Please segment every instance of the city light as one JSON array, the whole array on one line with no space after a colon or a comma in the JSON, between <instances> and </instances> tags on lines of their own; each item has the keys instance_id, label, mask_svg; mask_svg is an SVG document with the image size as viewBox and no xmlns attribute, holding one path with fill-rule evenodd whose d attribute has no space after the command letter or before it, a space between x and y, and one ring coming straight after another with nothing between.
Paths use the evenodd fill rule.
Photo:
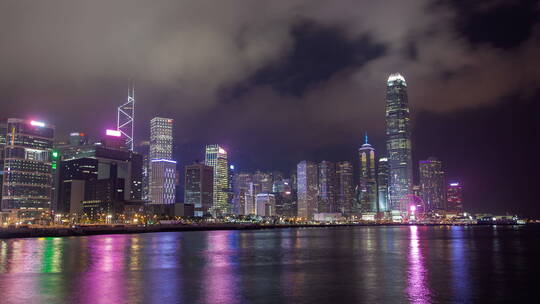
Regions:
<instances>
[{"instance_id":1,"label":"city light","mask_svg":"<svg viewBox=\"0 0 540 304\"><path fill-rule=\"evenodd\" d=\"M450 186L459 186L459 183L450 183Z\"/></svg>"},{"instance_id":2,"label":"city light","mask_svg":"<svg viewBox=\"0 0 540 304\"><path fill-rule=\"evenodd\" d=\"M234 165L230 165L230 169L233 170L235 169L235 166Z\"/></svg>"},{"instance_id":3,"label":"city light","mask_svg":"<svg viewBox=\"0 0 540 304\"><path fill-rule=\"evenodd\" d=\"M172 163L176 164L177 162L173 160L161 159L154 159L150 161L153 162L165 162Z\"/></svg>"},{"instance_id":4,"label":"city light","mask_svg":"<svg viewBox=\"0 0 540 304\"><path fill-rule=\"evenodd\" d=\"M121 137L121 132L118 130L107 129L106 131L106 135L109 136L117 137Z\"/></svg>"},{"instance_id":5,"label":"city light","mask_svg":"<svg viewBox=\"0 0 540 304\"><path fill-rule=\"evenodd\" d=\"M45 123L44 122L36 121L33 120L29 123L33 126L41 127L45 127Z\"/></svg>"}]
</instances>

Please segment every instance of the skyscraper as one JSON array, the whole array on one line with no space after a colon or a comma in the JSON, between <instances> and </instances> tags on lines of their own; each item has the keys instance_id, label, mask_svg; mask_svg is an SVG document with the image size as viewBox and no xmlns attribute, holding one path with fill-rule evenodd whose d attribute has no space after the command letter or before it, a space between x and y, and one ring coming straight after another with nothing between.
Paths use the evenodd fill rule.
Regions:
<instances>
[{"instance_id":1,"label":"skyscraper","mask_svg":"<svg viewBox=\"0 0 540 304\"><path fill-rule=\"evenodd\" d=\"M359 183L361 211L364 212L378 212L377 192L377 180L375 162L375 150L368 142L368 137L366 132L365 138L365 142L359 150L360 168L360 176Z\"/></svg>"},{"instance_id":2,"label":"skyscraper","mask_svg":"<svg viewBox=\"0 0 540 304\"><path fill-rule=\"evenodd\" d=\"M428 160L419 161L420 181L420 187L422 198L428 211L442 210L446 210L446 194L444 173L442 169L442 162L431 156Z\"/></svg>"},{"instance_id":3,"label":"skyscraper","mask_svg":"<svg viewBox=\"0 0 540 304\"><path fill-rule=\"evenodd\" d=\"M378 167L377 182L378 188L378 192L379 212L385 212L390 211L388 204L388 198L389 176L389 169L388 160L385 156L384 158L379 158Z\"/></svg>"},{"instance_id":4,"label":"skyscraper","mask_svg":"<svg viewBox=\"0 0 540 304\"><path fill-rule=\"evenodd\" d=\"M459 213L463 212L463 187L461 183L459 182L453 182L448 184L447 191L447 210L450 212L454 212Z\"/></svg>"},{"instance_id":5,"label":"skyscraper","mask_svg":"<svg viewBox=\"0 0 540 304\"><path fill-rule=\"evenodd\" d=\"M215 143L214 145L207 145L205 151L205 164L212 167L214 171L213 207L212 207L214 214L226 214L230 212L230 207L228 203L228 158L227 151Z\"/></svg>"},{"instance_id":6,"label":"skyscraper","mask_svg":"<svg viewBox=\"0 0 540 304\"><path fill-rule=\"evenodd\" d=\"M150 168L151 166L150 175L150 195L152 204L174 204L176 196L176 161L161 159L157 159L155 160L150 160Z\"/></svg>"},{"instance_id":7,"label":"skyscraper","mask_svg":"<svg viewBox=\"0 0 540 304\"><path fill-rule=\"evenodd\" d=\"M156 117L151 120L150 129L150 179L149 191L151 203L156 204L174 204L176 193L176 161L172 160L173 134L172 136L173 124L173 119L160 117Z\"/></svg>"},{"instance_id":8,"label":"skyscraper","mask_svg":"<svg viewBox=\"0 0 540 304\"><path fill-rule=\"evenodd\" d=\"M54 138L54 126L39 121L9 118L7 122L7 128L4 161L4 170L1 210L20 210L20 217L33 216L40 212L51 210L51 191L52 185L51 156Z\"/></svg>"},{"instance_id":9,"label":"skyscraper","mask_svg":"<svg viewBox=\"0 0 540 304\"><path fill-rule=\"evenodd\" d=\"M352 163L346 161L338 162L336 168L336 172L338 183L337 192L338 196L337 203L338 206L336 211L340 212L345 216L351 215L353 207L354 201L354 186L353 167Z\"/></svg>"},{"instance_id":10,"label":"skyscraper","mask_svg":"<svg viewBox=\"0 0 540 304\"><path fill-rule=\"evenodd\" d=\"M193 204L195 216L203 216L209 212L213 202L213 168L203 164L192 164L185 167L185 181L184 204Z\"/></svg>"},{"instance_id":11,"label":"skyscraper","mask_svg":"<svg viewBox=\"0 0 540 304\"><path fill-rule=\"evenodd\" d=\"M5 120L0 120L0 201L1 203L2 195L2 186L4 174L4 149L6 144L7 126L7 121ZM0 209L1 211L1 207L0 205Z\"/></svg>"},{"instance_id":12,"label":"skyscraper","mask_svg":"<svg viewBox=\"0 0 540 304\"><path fill-rule=\"evenodd\" d=\"M117 130L121 132L122 136L125 137L127 146L132 152L134 147L134 130L135 108L134 87L132 84L128 89L128 94L127 101L121 105L117 109Z\"/></svg>"},{"instance_id":13,"label":"skyscraper","mask_svg":"<svg viewBox=\"0 0 540 304\"><path fill-rule=\"evenodd\" d=\"M233 204L235 212L240 215L245 215L250 214L246 212L247 202L247 198L252 198L248 195L250 187L250 183L252 182L252 175L248 173L238 173L234 175L233 188Z\"/></svg>"},{"instance_id":14,"label":"skyscraper","mask_svg":"<svg viewBox=\"0 0 540 304\"><path fill-rule=\"evenodd\" d=\"M409 112L407 92L407 85L403 76L398 73L390 75L387 82L386 101L386 128L388 159L390 175L389 188L389 206L391 210L398 210L400 207L400 200L410 193L412 185L412 163L409 118L410 114Z\"/></svg>"},{"instance_id":15,"label":"skyscraper","mask_svg":"<svg viewBox=\"0 0 540 304\"><path fill-rule=\"evenodd\" d=\"M151 120L150 125L150 160L161 159L172 160L173 134L173 119L160 117L156 117Z\"/></svg>"},{"instance_id":16,"label":"skyscraper","mask_svg":"<svg viewBox=\"0 0 540 304\"><path fill-rule=\"evenodd\" d=\"M338 183L336 173L336 164L332 162L326 161L322 161L319 165L319 199L318 212L336 212L338 208L337 207L337 190Z\"/></svg>"},{"instance_id":17,"label":"skyscraper","mask_svg":"<svg viewBox=\"0 0 540 304\"><path fill-rule=\"evenodd\" d=\"M298 217L305 218L312 220L317 212L318 180L318 169L316 164L308 161L301 161L297 166L297 176L298 198Z\"/></svg>"},{"instance_id":18,"label":"skyscraper","mask_svg":"<svg viewBox=\"0 0 540 304\"><path fill-rule=\"evenodd\" d=\"M276 214L276 203L275 196L274 194L266 193L261 193L256 196L256 214L259 216L275 216Z\"/></svg>"}]
</instances>

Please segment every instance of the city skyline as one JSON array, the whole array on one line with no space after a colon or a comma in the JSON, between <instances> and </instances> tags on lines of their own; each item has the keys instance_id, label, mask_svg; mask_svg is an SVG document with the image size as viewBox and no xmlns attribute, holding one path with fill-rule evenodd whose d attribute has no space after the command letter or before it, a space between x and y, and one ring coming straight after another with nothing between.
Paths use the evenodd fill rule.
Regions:
<instances>
[{"instance_id":1,"label":"city skyline","mask_svg":"<svg viewBox=\"0 0 540 304\"><path fill-rule=\"evenodd\" d=\"M534 186L539 183L535 139L540 133L540 25L540 0L408 0L352 0L194 1L190 0L40 1L1 0L0 5L0 270L1 303L334 303L434 303L529 302L538 264L540 217Z\"/></svg>"},{"instance_id":2,"label":"city skyline","mask_svg":"<svg viewBox=\"0 0 540 304\"><path fill-rule=\"evenodd\" d=\"M113 41L103 41L104 36L95 34L96 27L76 26L58 26L52 13L40 4L30 13L20 4L2 8L3 21L8 22L17 16L25 16L28 27L15 27L4 35L6 50L15 56L2 56L4 90L0 91L2 117L30 118L55 124L57 135L65 137L72 132L83 132L96 139L103 128L116 128L116 112L111 110L126 101L126 89L133 79L137 89L136 142L149 136L148 121L154 116L175 115L175 153L181 167L201 158L200 146L218 142L230 152L230 161L242 170L273 170L289 171L302 159L338 161L353 160L365 130L370 134L370 142L381 157L386 153L384 123L379 117L384 111L384 78L396 71L406 75L411 103L413 164L432 155L444 161L448 178L463 179L473 210L494 210L538 214L529 191L526 164L533 163L532 152L524 147L526 140L538 132L529 122L537 106L539 78L534 69L521 69L524 62L536 63L538 7L528 0L517 3L501 2L485 7L479 4L413 2L405 8L402 3L393 4L404 10L396 20L383 4L370 4L367 10L351 10L341 1L325 4L319 9L310 4L296 6L278 2L265 6L263 17L255 4L224 11L218 17L202 3L183 10L181 1L166 10L180 14L191 12L186 18L191 30L178 34L177 27L160 19L163 7L157 6L145 11L134 5L126 5L126 9L147 20L145 28L137 32L119 21L129 17L125 10L112 9L104 20L96 3L89 6L94 10L81 9L77 3L61 5L59 10L88 14L101 25L115 28ZM521 164L503 169L508 173L518 168L517 181L508 187L507 179L491 166L503 157L500 147L510 140ZM100 52L76 48L77 42L93 45L108 45ZM518 16L519 23L495 22ZM256 35L242 28L264 29ZM164 63L164 53L178 55ZM264 41L276 41L273 48L264 47ZM41 28L44 32L36 37L31 28ZM392 20L400 26L392 26L382 20ZM52 62L56 65L47 69L41 65ZM58 37L64 37L70 44L57 41ZM177 39L197 42L186 45Z\"/></svg>"}]
</instances>

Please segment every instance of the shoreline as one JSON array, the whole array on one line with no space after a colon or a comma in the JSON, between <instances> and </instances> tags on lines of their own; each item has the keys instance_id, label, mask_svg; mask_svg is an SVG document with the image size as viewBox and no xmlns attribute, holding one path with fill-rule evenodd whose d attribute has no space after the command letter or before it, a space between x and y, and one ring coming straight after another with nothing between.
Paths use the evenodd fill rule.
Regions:
<instances>
[{"instance_id":1,"label":"shoreline","mask_svg":"<svg viewBox=\"0 0 540 304\"><path fill-rule=\"evenodd\" d=\"M295 228L333 228L337 227L372 226L382 226L386 227L397 226L491 226L492 224L415 224L390 223L353 223L349 224L285 224L281 225L277 224L270 225L252 224L216 224L194 225L172 224L165 224L139 227L137 226L93 226L77 227L73 228L69 227L56 228L14 228L10 229L0 228L0 239L25 238L56 237L89 236L96 235L119 234L136 234L145 233L168 232L210 231L217 230L253 230L272 229ZM512 226L517 224L498 224L496 225Z\"/></svg>"}]
</instances>

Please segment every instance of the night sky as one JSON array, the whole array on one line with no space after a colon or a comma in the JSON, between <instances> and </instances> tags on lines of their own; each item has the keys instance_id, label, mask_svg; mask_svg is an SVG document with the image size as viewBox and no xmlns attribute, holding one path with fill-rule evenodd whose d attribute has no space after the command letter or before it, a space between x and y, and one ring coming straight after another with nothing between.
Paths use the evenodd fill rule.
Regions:
<instances>
[{"instance_id":1,"label":"night sky","mask_svg":"<svg viewBox=\"0 0 540 304\"><path fill-rule=\"evenodd\" d=\"M366 131L378 153L384 154L384 115L386 79L390 73L401 72L406 78L413 117L413 157L415 162L432 155L442 159L449 180L461 180L465 186L465 208L470 211L514 212L531 216L540 216L535 187L539 185L538 154L534 147L540 132L537 121L540 95L540 4L535 1L429 1L289 0L260 1L244 0L228 1L130 0L56 1L5 0L0 3L0 117L38 118L57 126L57 138L65 138L70 131L84 131L96 138L105 128L115 126L116 106L125 101L129 80L134 80L136 88L136 141L149 136L149 120L156 115L175 118L175 153L181 165L203 158L203 145L218 142L226 147L234 164L241 170L280 170L289 174L299 160L357 160L356 152Z\"/></svg>"}]
</instances>

